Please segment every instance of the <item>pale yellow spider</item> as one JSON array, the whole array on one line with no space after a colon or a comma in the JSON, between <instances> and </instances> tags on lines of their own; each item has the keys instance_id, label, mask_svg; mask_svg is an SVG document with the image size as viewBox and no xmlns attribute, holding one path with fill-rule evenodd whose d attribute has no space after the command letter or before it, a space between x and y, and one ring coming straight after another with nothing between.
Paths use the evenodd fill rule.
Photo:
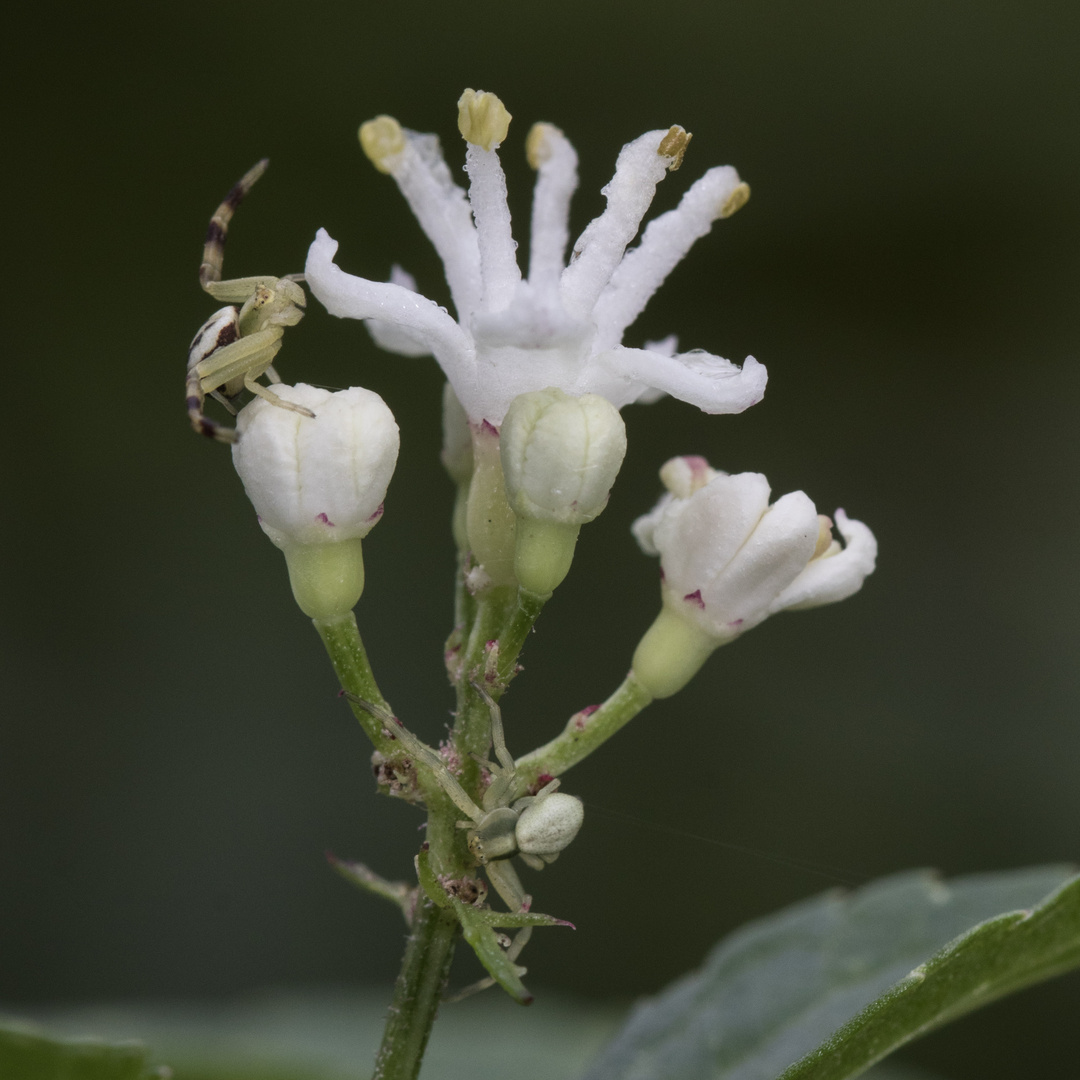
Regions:
<instances>
[{"instance_id":1,"label":"pale yellow spider","mask_svg":"<svg viewBox=\"0 0 1080 1080\"><path fill-rule=\"evenodd\" d=\"M210 220L199 275L202 288L217 300L231 304L217 311L198 331L189 349L186 388L187 409L194 431L228 444L238 439L235 431L203 416L204 395L210 394L232 413L237 412L233 401L244 389L281 407L310 416L314 415L305 407L283 400L256 380L265 374L272 384L281 381L271 364L281 345L285 327L297 324L303 316L307 300L295 274L281 278L262 276L221 281L224 251L229 221L242 199L267 168L268 162L265 158L248 171L230 191Z\"/></svg>"}]
</instances>

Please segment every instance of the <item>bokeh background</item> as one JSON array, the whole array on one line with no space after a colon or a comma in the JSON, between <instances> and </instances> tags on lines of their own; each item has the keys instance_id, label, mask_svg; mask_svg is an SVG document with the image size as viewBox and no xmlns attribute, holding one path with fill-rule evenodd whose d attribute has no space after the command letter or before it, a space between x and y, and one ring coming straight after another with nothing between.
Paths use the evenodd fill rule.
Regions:
<instances>
[{"instance_id":1,"label":"bokeh background","mask_svg":"<svg viewBox=\"0 0 1080 1080\"><path fill-rule=\"evenodd\" d=\"M311 627L292 605L280 554L261 536L224 448L193 436L181 410L185 346L213 306L195 280L206 220L233 180L264 154L273 165L233 223L228 274L297 272L317 226L340 238L345 268L382 279L397 260L445 303L439 265L391 181L370 167L355 143L357 123L382 111L443 137L452 164L463 160L453 105L465 85L498 91L516 118L503 154L521 240L532 190L521 144L533 120L557 122L581 153L575 230L597 213L619 146L645 130L680 122L696 135L683 169L663 182L655 206L667 209L707 166L731 162L754 189L750 205L700 243L628 335L630 345L677 331L682 345L765 362L771 375L766 401L741 417L708 418L675 401L626 410L631 450L607 512L584 531L573 573L544 614L506 706L510 746L522 753L616 686L659 601L655 565L638 553L627 527L658 495L657 467L674 453L705 453L718 468L766 472L776 494L803 487L826 512L841 504L879 535L880 567L859 596L833 608L778 617L718 654L685 692L654 707L567 780L590 808L582 837L533 887L539 907L574 920L578 933L537 935L529 958L533 985L603 1003L651 992L697 962L715 939L749 919L820 890L923 864L954 874L1078 858L1080 590L1077 429L1080 255L1080 8L1069 2L782 0L393 4L26 4L7 20L7 157L3 583L0 607L0 1001L13 1008L107 1000L215 1000L268 987L388 985L403 945L399 915L333 876L322 852L361 858L391 877L408 875L419 815L373 794L365 748ZM337 322L314 304L278 359L286 379L375 388L397 413L404 445L384 520L365 543L369 583L358 614L381 683L400 715L434 740L452 704L440 657L451 614L450 486L438 467L440 376L432 362L380 355L357 324ZM906 1057L956 1079L1076 1076L1080 977L1020 995L911 1047Z\"/></svg>"}]
</instances>

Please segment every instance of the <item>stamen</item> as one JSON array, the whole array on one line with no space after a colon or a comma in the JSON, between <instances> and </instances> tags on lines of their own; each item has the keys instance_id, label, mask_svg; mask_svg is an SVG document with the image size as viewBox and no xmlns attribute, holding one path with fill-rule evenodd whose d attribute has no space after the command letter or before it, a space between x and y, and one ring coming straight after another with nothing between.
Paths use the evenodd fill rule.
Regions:
<instances>
[{"instance_id":1,"label":"stamen","mask_svg":"<svg viewBox=\"0 0 1080 1080\"><path fill-rule=\"evenodd\" d=\"M529 165L538 172L534 195L531 224L529 282L536 288L546 291L555 288L564 265L565 253L569 238L569 205L578 182L576 153L560 129L548 123L537 123L531 129L526 141L526 155Z\"/></svg>"},{"instance_id":2,"label":"stamen","mask_svg":"<svg viewBox=\"0 0 1080 1080\"><path fill-rule=\"evenodd\" d=\"M560 289L563 300L568 309L583 317L590 314L603 288L607 285L627 246L637 234L642 219L654 197L656 186L666 174L671 158L658 152L658 148L670 137L670 132L651 131L623 147L617 160L615 175L603 191L608 205L602 214L591 222L575 245L570 264L562 275Z\"/></svg>"},{"instance_id":3,"label":"stamen","mask_svg":"<svg viewBox=\"0 0 1080 1080\"><path fill-rule=\"evenodd\" d=\"M458 102L458 124L460 132L467 142L488 151L495 149L505 140L512 117L498 97L494 93L465 89Z\"/></svg>"},{"instance_id":4,"label":"stamen","mask_svg":"<svg viewBox=\"0 0 1080 1080\"><path fill-rule=\"evenodd\" d=\"M498 311L508 306L521 277L515 254L516 245L512 236L505 177L496 150L508 131L510 115L495 94L466 90L459 101L459 128L467 141L466 170L470 178L469 199L474 217L479 248L482 291L481 307L489 311Z\"/></svg>"},{"instance_id":5,"label":"stamen","mask_svg":"<svg viewBox=\"0 0 1080 1080\"><path fill-rule=\"evenodd\" d=\"M818 514L819 531L816 545L811 560L835 553L829 549L834 548L837 552L841 550L839 544L835 541L832 531L833 522L829 516L822 514Z\"/></svg>"},{"instance_id":6,"label":"stamen","mask_svg":"<svg viewBox=\"0 0 1080 1080\"><path fill-rule=\"evenodd\" d=\"M393 169L390 163L405 150L406 142L404 131L397 120L387 115L381 115L360 125L358 136L362 150L376 168L385 174L393 174Z\"/></svg>"},{"instance_id":7,"label":"stamen","mask_svg":"<svg viewBox=\"0 0 1080 1080\"><path fill-rule=\"evenodd\" d=\"M661 156L672 157L672 161L668 166L668 170L672 172L677 171L680 167L692 137L692 133L686 132L680 125L673 125L662 140L657 152Z\"/></svg>"},{"instance_id":8,"label":"stamen","mask_svg":"<svg viewBox=\"0 0 1080 1080\"><path fill-rule=\"evenodd\" d=\"M721 208L718 217L722 219L731 216L749 201L751 191L748 184L742 181L732 192Z\"/></svg>"}]
</instances>

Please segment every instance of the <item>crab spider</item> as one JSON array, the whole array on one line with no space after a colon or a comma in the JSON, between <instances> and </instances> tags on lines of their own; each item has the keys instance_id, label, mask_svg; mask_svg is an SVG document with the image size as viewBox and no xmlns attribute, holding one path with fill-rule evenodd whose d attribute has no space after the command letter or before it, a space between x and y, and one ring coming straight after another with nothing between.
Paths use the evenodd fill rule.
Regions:
<instances>
[{"instance_id":1,"label":"crab spider","mask_svg":"<svg viewBox=\"0 0 1080 1080\"><path fill-rule=\"evenodd\" d=\"M509 859L516 855L534 870L553 862L576 836L583 822L583 806L578 798L557 791L560 781L553 779L532 796L510 799L516 778L516 765L506 746L500 708L484 689L473 684L488 705L491 717L491 733L495 762L476 758L492 777L478 807L437 753L406 729L386 710L351 695L346 695L384 723L387 731L428 767L435 780L468 820L458 821L458 827L466 830L467 847L511 912L527 912L532 903ZM531 935L533 927L521 927L507 951L508 958L514 962Z\"/></svg>"},{"instance_id":2,"label":"crab spider","mask_svg":"<svg viewBox=\"0 0 1080 1080\"><path fill-rule=\"evenodd\" d=\"M232 413L236 412L233 400L245 389L279 406L312 417L312 412L304 407L283 400L257 381L264 373L272 384L281 381L272 365L286 326L296 325L303 316L306 303L304 291L292 276L281 278L262 276L221 281L224 251L229 221L242 199L267 168L268 162L265 158L248 171L230 191L210 220L199 275L201 287L215 299L230 304L213 314L200 329L189 347L186 388L188 412L194 431L228 444L236 441L236 432L203 416L204 399L208 393Z\"/></svg>"}]
</instances>

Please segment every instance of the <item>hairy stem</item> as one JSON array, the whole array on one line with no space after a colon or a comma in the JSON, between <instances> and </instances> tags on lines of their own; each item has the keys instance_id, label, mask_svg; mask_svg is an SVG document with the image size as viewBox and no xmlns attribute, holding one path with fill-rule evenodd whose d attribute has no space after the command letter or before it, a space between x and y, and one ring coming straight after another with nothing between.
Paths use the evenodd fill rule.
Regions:
<instances>
[{"instance_id":1,"label":"hairy stem","mask_svg":"<svg viewBox=\"0 0 1080 1080\"><path fill-rule=\"evenodd\" d=\"M562 733L543 746L518 759L515 790L519 795L532 786L541 775L559 776L589 755L639 713L653 700L649 692L644 689L631 672L617 690L600 706L590 713L585 709L571 717Z\"/></svg>"},{"instance_id":2,"label":"hairy stem","mask_svg":"<svg viewBox=\"0 0 1080 1080\"><path fill-rule=\"evenodd\" d=\"M397 980L382 1043L376 1061L373 1080L416 1080L447 978L460 926L451 910L438 907L423 898L418 904L412 931L408 939L402 968Z\"/></svg>"},{"instance_id":3,"label":"hairy stem","mask_svg":"<svg viewBox=\"0 0 1080 1080\"><path fill-rule=\"evenodd\" d=\"M327 619L314 619L313 623L324 643L342 688L350 694L393 713L376 682L358 628L354 614L350 610L347 614ZM385 753L394 751L393 742L384 735L381 722L355 702L350 702L353 712L363 729L377 749Z\"/></svg>"}]
</instances>

